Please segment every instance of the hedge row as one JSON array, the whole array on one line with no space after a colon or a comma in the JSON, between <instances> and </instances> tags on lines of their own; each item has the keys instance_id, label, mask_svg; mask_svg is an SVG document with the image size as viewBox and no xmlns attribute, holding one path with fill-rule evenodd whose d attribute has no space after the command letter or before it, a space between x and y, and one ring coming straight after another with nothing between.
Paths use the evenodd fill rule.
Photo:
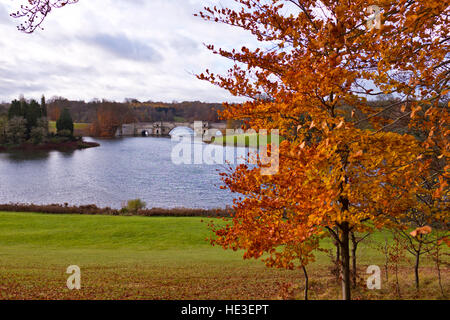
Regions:
<instances>
[{"instance_id":1,"label":"hedge row","mask_svg":"<svg viewBox=\"0 0 450 320\"><path fill-rule=\"evenodd\" d=\"M0 211L15 212L28 212L54 214L73 214L96 215L134 216L162 216L185 217L192 217L196 216L201 217L230 217L233 210L229 208L223 209L203 209L181 208L166 209L162 208L143 209L133 213L128 212L125 210L120 210L109 208L111 207L100 208L95 205L69 206L67 203L63 205L59 204L41 205L29 204L0 204Z\"/></svg>"}]
</instances>

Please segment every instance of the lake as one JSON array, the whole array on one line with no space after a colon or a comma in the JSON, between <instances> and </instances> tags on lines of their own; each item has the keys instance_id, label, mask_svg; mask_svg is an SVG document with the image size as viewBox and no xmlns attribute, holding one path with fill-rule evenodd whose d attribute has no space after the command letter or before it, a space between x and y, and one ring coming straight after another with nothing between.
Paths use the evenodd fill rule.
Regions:
<instances>
[{"instance_id":1,"label":"lake","mask_svg":"<svg viewBox=\"0 0 450 320\"><path fill-rule=\"evenodd\" d=\"M31 153L22 152L0 153L0 203L29 203L40 204L67 203L71 205L93 204L104 207L120 208L127 200L139 198L145 201L148 207L172 208L176 207L199 208L223 208L232 204L233 195L227 190L219 189L222 184L219 173L225 171L227 166L223 164L176 164L172 161L171 154L176 143L169 138L141 137L132 137L107 140L87 138L84 140L98 142L102 146L95 148L65 152L58 151ZM231 151L227 148L215 146L216 150ZM204 148L208 145L200 144Z\"/></svg>"}]
</instances>

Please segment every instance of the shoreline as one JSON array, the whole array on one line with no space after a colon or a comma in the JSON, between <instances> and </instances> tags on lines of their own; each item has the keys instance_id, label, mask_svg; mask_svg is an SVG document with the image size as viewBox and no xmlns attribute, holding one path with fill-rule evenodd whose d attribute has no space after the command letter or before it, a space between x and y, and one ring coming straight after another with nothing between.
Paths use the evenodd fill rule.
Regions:
<instances>
[{"instance_id":1,"label":"shoreline","mask_svg":"<svg viewBox=\"0 0 450 320\"><path fill-rule=\"evenodd\" d=\"M54 143L50 142L42 144L23 143L21 145L7 146L0 146L0 152L13 152L22 151L26 152L39 151L65 151L80 150L90 148L99 147L101 144L94 142L90 142L84 141L83 138L71 141L67 141L59 143Z\"/></svg>"}]
</instances>

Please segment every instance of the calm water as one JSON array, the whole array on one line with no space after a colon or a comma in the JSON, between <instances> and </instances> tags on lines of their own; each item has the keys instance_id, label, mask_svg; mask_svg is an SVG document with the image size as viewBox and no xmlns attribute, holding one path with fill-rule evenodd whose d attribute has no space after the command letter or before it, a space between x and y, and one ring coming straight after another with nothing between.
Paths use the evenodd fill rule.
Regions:
<instances>
[{"instance_id":1,"label":"calm water","mask_svg":"<svg viewBox=\"0 0 450 320\"><path fill-rule=\"evenodd\" d=\"M140 198L147 202L147 207L164 207L217 208L231 205L233 196L229 191L220 189L221 182L219 173L225 170L225 165L185 164L177 165L171 162L171 153L174 142L167 138L137 138L107 140L85 139L101 143L101 147L69 152L61 152L57 151L37 153L0 153L0 203L28 203L45 204L66 202L71 205L90 204L119 208L126 200Z\"/></svg>"}]
</instances>

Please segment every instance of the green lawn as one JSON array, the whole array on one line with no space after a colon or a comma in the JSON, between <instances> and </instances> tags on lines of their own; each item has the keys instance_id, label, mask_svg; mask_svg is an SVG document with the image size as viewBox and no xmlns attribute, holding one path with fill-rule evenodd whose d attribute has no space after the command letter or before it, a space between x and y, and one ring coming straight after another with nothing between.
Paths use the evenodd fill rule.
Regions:
<instances>
[{"instance_id":1,"label":"green lawn","mask_svg":"<svg viewBox=\"0 0 450 320\"><path fill-rule=\"evenodd\" d=\"M87 129L90 125L90 123L74 123L74 130L83 130ZM55 132L56 134L56 121L49 121L49 131L51 132Z\"/></svg>"},{"instance_id":2,"label":"green lawn","mask_svg":"<svg viewBox=\"0 0 450 320\"><path fill-rule=\"evenodd\" d=\"M210 220L194 217L132 217L36 214L28 213L10 213L0 212L0 298L5 299L207 299L274 299L279 298L287 284L303 284L302 272L296 271L267 269L260 261L242 261L242 252L234 252L211 246L205 239L210 235L207 224ZM339 286L329 273L330 259L322 253L315 263L309 267L311 280L311 299L339 298ZM365 265L383 263L383 257L367 243L362 243L358 253L362 271ZM69 291L65 285L68 275L64 272L69 265L79 265L82 273L82 290ZM387 291L381 296L362 288L354 292L357 297L389 298ZM424 276L424 283L433 288L432 297L439 297L434 279L430 274L428 281ZM384 234L380 233L373 236L372 241L383 242ZM332 248L327 240L323 246Z\"/></svg>"},{"instance_id":3,"label":"green lawn","mask_svg":"<svg viewBox=\"0 0 450 320\"><path fill-rule=\"evenodd\" d=\"M229 135L220 137L216 137L213 142L215 144L232 146L233 145L241 147L250 147L254 148L259 147L260 141L260 134L241 134L239 135ZM278 145L283 139L283 138L277 135L274 142ZM272 139L271 135L267 135L267 143L270 144Z\"/></svg>"}]
</instances>

